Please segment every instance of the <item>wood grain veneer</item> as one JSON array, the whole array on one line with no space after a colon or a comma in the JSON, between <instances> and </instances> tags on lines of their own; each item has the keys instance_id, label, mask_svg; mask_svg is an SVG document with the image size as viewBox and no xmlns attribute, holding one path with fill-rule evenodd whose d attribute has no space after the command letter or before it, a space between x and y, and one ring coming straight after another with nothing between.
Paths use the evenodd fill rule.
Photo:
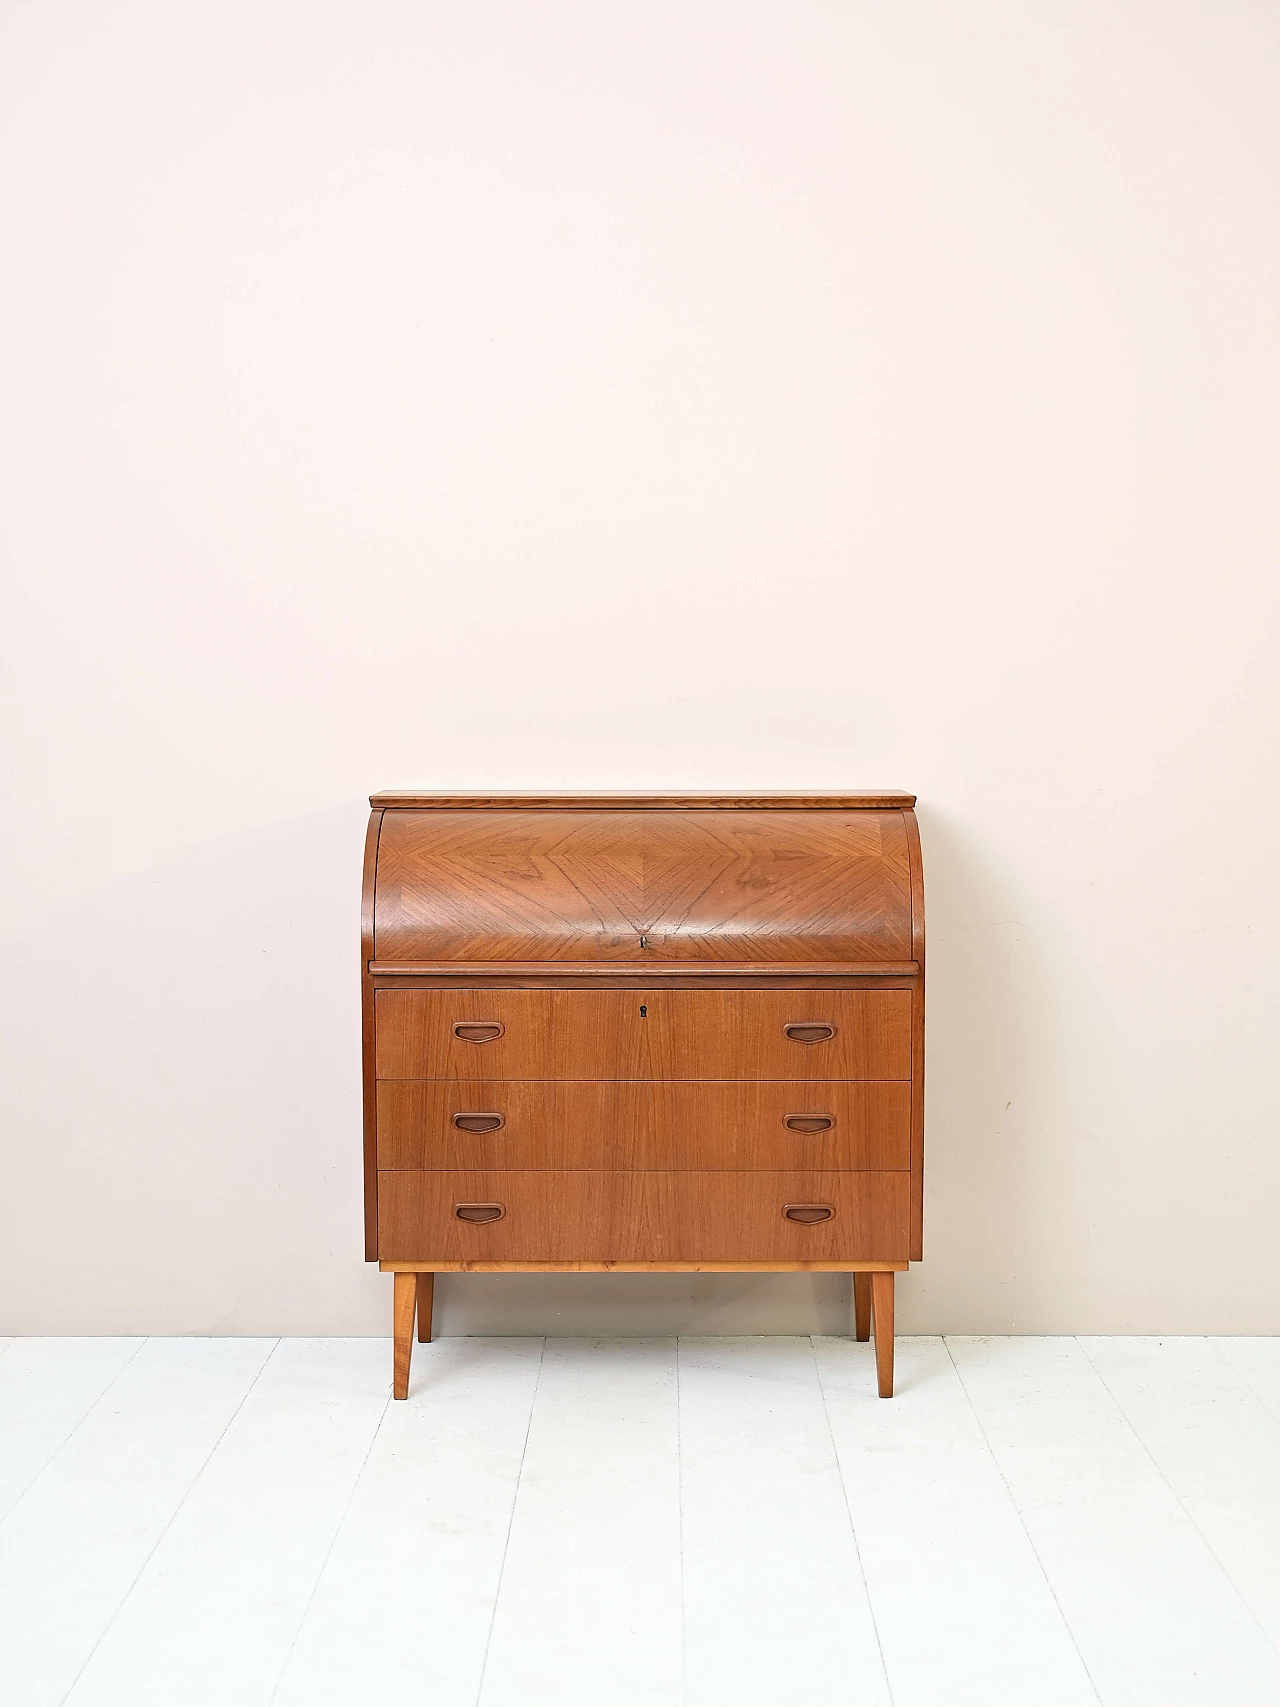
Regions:
<instances>
[{"instance_id":1,"label":"wood grain veneer","mask_svg":"<svg viewBox=\"0 0 1280 1707\"><path fill-rule=\"evenodd\" d=\"M417 810L525 810L533 808L552 810L666 810L715 808L748 811L763 809L832 810L880 808L907 809L916 805L916 795L896 790L876 790L847 793L815 793L804 791L778 791L762 794L724 794L711 791L614 793L605 790L574 793L541 793L534 791L495 793L477 791L448 793L387 790L369 796L373 808L399 807Z\"/></svg>"},{"instance_id":2,"label":"wood grain veneer","mask_svg":"<svg viewBox=\"0 0 1280 1707\"><path fill-rule=\"evenodd\" d=\"M414 1325L429 1340L435 1271L853 1271L855 1333L865 1338L874 1317L879 1391L892 1391L893 1276L922 1251L924 1000L924 873L912 794L886 790L820 794L433 794L394 790L372 797L361 916L367 1252L396 1274L394 1393L406 1393Z\"/></svg>"},{"instance_id":3,"label":"wood grain veneer","mask_svg":"<svg viewBox=\"0 0 1280 1707\"><path fill-rule=\"evenodd\" d=\"M567 1080L458 1080L381 1080L378 1086L378 1165L385 1170L426 1169L572 1171L584 1170L795 1169L826 1171L910 1170L911 1087L900 1081L705 1083ZM488 1134L463 1130L454 1118L468 1112L496 1112L504 1123ZM814 1122L830 1120L830 1127L815 1129Z\"/></svg>"},{"instance_id":4,"label":"wood grain veneer","mask_svg":"<svg viewBox=\"0 0 1280 1707\"><path fill-rule=\"evenodd\" d=\"M905 1258L910 1231L907 1173L690 1172L414 1172L384 1172L380 1177L381 1235L385 1248L404 1259L563 1261L575 1259L661 1262L669 1260L889 1260ZM786 1220L783 1206L795 1202L831 1204L833 1219L811 1227ZM501 1204L502 1218L476 1225L457 1218L458 1204Z\"/></svg>"},{"instance_id":5,"label":"wood grain veneer","mask_svg":"<svg viewBox=\"0 0 1280 1707\"><path fill-rule=\"evenodd\" d=\"M845 1259L834 1261L780 1260L768 1261L695 1261L671 1260L656 1262L618 1260L500 1261L469 1260L461 1261L433 1257L422 1259L381 1259L378 1266L382 1272L451 1273L561 1273L578 1272L603 1273L831 1273L868 1274L881 1271L904 1272L910 1268L909 1260L875 1260Z\"/></svg>"},{"instance_id":6,"label":"wood grain veneer","mask_svg":"<svg viewBox=\"0 0 1280 1707\"><path fill-rule=\"evenodd\" d=\"M377 998L376 1076L380 1078L813 1079L911 1079L912 994L909 990L763 991L639 989L632 991L528 990L378 990ZM785 1027L806 1022L831 1024L833 1036L827 1041L807 1045L788 1036ZM504 1029L492 1041L476 1044L456 1035L455 1025L496 1022Z\"/></svg>"},{"instance_id":7,"label":"wood grain veneer","mask_svg":"<svg viewBox=\"0 0 1280 1707\"><path fill-rule=\"evenodd\" d=\"M457 961L550 962L903 962L911 960L910 861L902 810L651 810L643 812L527 808L521 811L385 811L380 832L374 956L381 963Z\"/></svg>"}]
</instances>

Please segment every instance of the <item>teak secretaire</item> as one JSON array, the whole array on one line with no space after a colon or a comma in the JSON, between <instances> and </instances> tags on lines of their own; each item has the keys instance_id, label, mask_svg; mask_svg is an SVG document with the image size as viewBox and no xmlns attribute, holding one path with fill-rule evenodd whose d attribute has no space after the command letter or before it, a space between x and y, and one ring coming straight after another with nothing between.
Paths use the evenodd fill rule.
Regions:
<instances>
[{"instance_id":1,"label":"teak secretaire","mask_svg":"<svg viewBox=\"0 0 1280 1707\"><path fill-rule=\"evenodd\" d=\"M924 931L922 866L913 795L887 791L847 794L443 795L390 792L373 795L364 867L362 938L366 1255L394 1274L394 1396L406 1397L416 1309L419 1339L429 1340L435 1272L585 1270L851 1271L857 1338L868 1339L873 1310L880 1394L892 1393L894 1274L922 1256Z\"/></svg>"}]
</instances>

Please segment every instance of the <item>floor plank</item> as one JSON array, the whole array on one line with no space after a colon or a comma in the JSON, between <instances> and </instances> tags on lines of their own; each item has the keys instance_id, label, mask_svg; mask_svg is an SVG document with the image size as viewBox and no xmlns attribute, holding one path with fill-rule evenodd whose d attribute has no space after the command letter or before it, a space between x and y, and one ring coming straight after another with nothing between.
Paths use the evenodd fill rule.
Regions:
<instances>
[{"instance_id":1,"label":"floor plank","mask_svg":"<svg viewBox=\"0 0 1280 1707\"><path fill-rule=\"evenodd\" d=\"M363 1339L284 1340L238 1412L69 1697L69 1707L247 1707L269 1701L389 1397L390 1356L387 1341Z\"/></svg>"},{"instance_id":2,"label":"floor plank","mask_svg":"<svg viewBox=\"0 0 1280 1707\"><path fill-rule=\"evenodd\" d=\"M600 1702L625 1702L631 1707L678 1707L682 1699L680 1529L676 1347L672 1340L548 1340L530 1428L480 1697L481 1707L599 1707Z\"/></svg>"},{"instance_id":3,"label":"floor plank","mask_svg":"<svg viewBox=\"0 0 1280 1707\"><path fill-rule=\"evenodd\" d=\"M355 1707L362 1702L420 1701L436 1707L473 1707L477 1696L542 1352L541 1340L451 1340L415 1347L410 1398L387 1410L280 1682L274 1707Z\"/></svg>"},{"instance_id":4,"label":"floor plank","mask_svg":"<svg viewBox=\"0 0 1280 1707\"><path fill-rule=\"evenodd\" d=\"M1275 1699L1276 1656L1247 1607L1229 1581L1074 1339L952 1339L947 1342L969 1397L1105 1707L1270 1707Z\"/></svg>"},{"instance_id":5,"label":"floor plank","mask_svg":"<svg viewBox=\"0 0 1280 1707\"><path fill-rule=\"evenodd\" d=\"M686 1700L702 1707L839 1707L890 1699L824 1405L811 1341L779 1337L764 1339L680 1339L679 1360L685 1616Z\"/></svg>"},{"instance_id":6,"label":"floor plank","mask_svg":"<svg viewBox=\"0 0 1280 1707\"><path fill-rule=\"evenodd\" d=\"M541 1702L714 1707L828 1707L893 1698L904 1707L1065 1707L1090 1701L1089 1676L1104 1707L1276 1707L1276 1608L1280 1595L1280 1342L1253 1340L900 1340L896 1399L876 1400L871 1348L845 1340L768 1339L543 1342L450 1340L416 1348L412 1399L390 1406L387 1341L16 1341L0 1349L0 1486L20 1495L0 1524L0 1695L5 1707L171 1707L343 1707L366 1700L428 1701L442 1707L537 1707Z\"/></svg>"},{"instance_id":7,"label":"floor plank","mask_svg":"<svg viewBox=\"0 0 1280 1707\"><path fill-rule=\"evenodd\" d=\"M1280 1643L1280 1423L1211 1341L1195 1338L1135 1338L1081 1339L1083 1348L1185 1510L1274 1645Z\"/></svg>"},{"instance_id":8,"label":"floor plank","mask_svg":"<svg viewBox=\"0 0 1280 1707\"><path fill-rule=\"evenodd\" d=\"M1216 1337L1211 1342L1276 1419L1280 1421L1280 1337L1267 1338L1247 1337Z\"/></svg>"},{"instance_id":9,"label":"floor plank","mask_svg":"<svg viewBox=\"0 0 1280 1707\"><path fill-rule=\"evenodd\" d=\"M820 1377L894 1700L927 1707L1087 1707L1098 1699L942 1340L899 1338L896 1348L896 1396L890 1403L877 1399L872 1348L843 1338L815 1340Z\"/></svg>"},{"instance_id":10,"label":"floor plank","mask_svg":"<svg viewBox=\"0 0 1280 1707\"><path fill-rule=\"evenodd\" d=\"M62 1702L272 1351L273 1340L147 1340L0 1526L0 1606L5 1625L1 1641L9 1699L22 1707L52 1707Z\"/></svg>"},{"instance_id":11,"label":"floor plank","mask_svg":"<svg viewBox=\"0 0 1280 1707\"><path fill-rule=\"evenodd\" d=\"M143 1338L30 1338L10 1341L0 1365L0 1523L48 1464L144 1343Z\"/></svg>"}]
</instances>

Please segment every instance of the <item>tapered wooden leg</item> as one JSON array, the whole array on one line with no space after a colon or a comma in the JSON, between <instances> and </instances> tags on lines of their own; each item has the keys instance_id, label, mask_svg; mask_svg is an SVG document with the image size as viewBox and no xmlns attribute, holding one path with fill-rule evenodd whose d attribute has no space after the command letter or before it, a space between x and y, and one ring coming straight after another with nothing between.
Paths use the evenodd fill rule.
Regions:
<instances>
[{"instance_id":1,"label":"tapered wooden leg","mask_svg":"<svg viewBox=\"0 0 1280 1707\"><path fill-rule=\"evenodd\" d=\"M413 1339L417 1280L416 1273L395 1271L394 1278L393 1318L394 1354L393 1398L399 1400L407 1398Z\"/></svg>"},{"instance_id":2,"label":"tapered wooden leg","mask_svg":"<svg viewBox=\"0 0 1280 1707\"><path fill-rule=\"evenodd\" d=\"M417 1278L416 1298L417 1302L417 1338L420 1343L430 1343L432 1338L433 1288L434 1275L430 1273L418 1273Z\"/></svg>"},{"instance_id":3,"label":"tapered wooden leg","mask_svg":"<svg viewBox=\"0 0 1280 1707\"><path fill-rule=\"evenodd\" d=\"M875 1272L871 1277L874 1312L875 1348L879 1397L884 1398L893 1396L894 1330L894 1272Z\"/></svg>"},{"instance_id":4,"label":"tapered wooden leg","mask_svg":"<svg viewBox=\"0 0 1280 1707\"><path fill-rule=\"evenodd\" d=\"M864 1342L869 1341L871 1328L872 1292L872 1276L868 1273L854 1272L852 1276L855 1324L855 1337L857 1341Z\"/></svg>"}]
</instances>

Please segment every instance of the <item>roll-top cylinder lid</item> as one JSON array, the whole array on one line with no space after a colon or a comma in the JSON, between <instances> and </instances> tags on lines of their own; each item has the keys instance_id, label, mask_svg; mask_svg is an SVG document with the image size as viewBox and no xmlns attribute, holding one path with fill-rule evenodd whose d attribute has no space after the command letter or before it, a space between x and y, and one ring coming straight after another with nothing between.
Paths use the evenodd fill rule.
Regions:
<instances>
[{"instance_id":1,"label":"roll-top cylinder lid","mask_svg":"<svg viewBox=\"0 0 1280 1707\"><path fill-rule=\"evenodd\" d=\"M379 822L370 844L374 971L466 964L584 964L639 970L679 965L838 964L908 971L913 966L912 857L906 816L914 797L889 791L858 796L712 797L475 797L390 794L372 797Z\"/></svg>"}]
</instances>

